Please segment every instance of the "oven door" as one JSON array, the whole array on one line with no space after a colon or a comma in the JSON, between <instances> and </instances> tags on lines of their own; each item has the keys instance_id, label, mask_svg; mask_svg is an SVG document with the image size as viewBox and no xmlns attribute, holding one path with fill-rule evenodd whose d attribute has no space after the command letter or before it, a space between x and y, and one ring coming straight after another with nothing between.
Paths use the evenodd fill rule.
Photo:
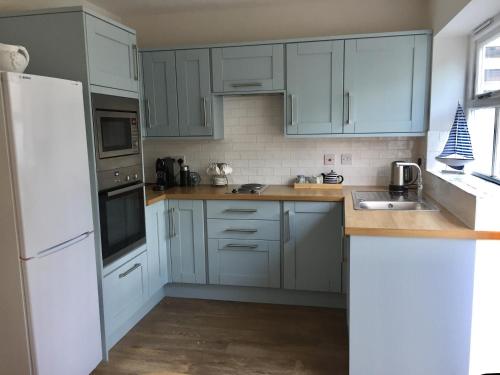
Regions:
<instances>
[{"instance_id":1,"label":"oven door","mask_svg":"<svg viewBox=\"0 0 500 375\"><path fill-rule=\"evenodd\" d=\"M137 117L137 113L133 112L117 112L97 110L95 114L97 133L98 154L100 159L112 157L136 154L140 153L139 146L139 135Z\"/></svg>"},{"instance_id":2,"label":"oven door","mask_svg":"<svg viewBox=\"0 0 500 375\"><path fill-rule=\"evenodd\" d=\"M100 224L101 232L102 256L105 264L106 264L145 243L145 220L144 197L143 183L141 183L106 191L99 193Z\"/></svg>"}]
</instances>

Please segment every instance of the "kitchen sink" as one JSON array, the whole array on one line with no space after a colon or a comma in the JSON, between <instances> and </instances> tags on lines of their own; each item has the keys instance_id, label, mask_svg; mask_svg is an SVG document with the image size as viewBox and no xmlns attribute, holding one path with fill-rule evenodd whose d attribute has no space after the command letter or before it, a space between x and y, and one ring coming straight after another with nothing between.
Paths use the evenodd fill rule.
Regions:
<instances>
[{"instance_id":1,"label":"kitchen sink","mask_svg":"<svg viewBox=\"0 0 500 375\"><path fill-rule=\"evenodd\" d=\"M388 191L356 191L352 193L355 210L383 210L406 211L439 211L439 209L432 203L424 199L419 202L416 192L411 191L404 194L397 193L392 193Z\"/></svg>"}]
</instances>

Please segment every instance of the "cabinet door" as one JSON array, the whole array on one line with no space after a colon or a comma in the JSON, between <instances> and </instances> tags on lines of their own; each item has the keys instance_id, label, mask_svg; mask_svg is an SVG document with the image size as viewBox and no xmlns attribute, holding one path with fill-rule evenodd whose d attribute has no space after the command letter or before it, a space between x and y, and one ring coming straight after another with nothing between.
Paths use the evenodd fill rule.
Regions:
<instances>
[{"instance_id":1,"label":"cabinet door","mask_svg":"<svg viewBox=\"0 0 500 375\"><path fill-rule=\"evenodd\" d=\"M103 290L104 310L105 324L107 335L111 335L117 329L135 314L143 305L147 301L148 295L148 273L147 254L144 252L121 266L104 277L103 282Z\"/></svg>"},{"instance_id":2,"label":"cabinet door","mask_svg":"<svg viewBox=\"0 0 500 375\"><path fill-rule=\"evenodd\" d=\"M106 87L136 92L138 91L138 60L136 40L136 35L109 23L87 14L86 17L86 26L88 57L91 84Z\"/></svg>"},{"instance_id":3,"label":"cabinet door","mask_svg":"<svg viewBox=\"0 0 500 375\"><path fill-rule=\"evenodd\" d=\"M180 136L209 136L213 134L213 129L211 97L209 49L196 49L194 50L182 50L176 51L176 63L178 98L179 120Z\"/></svg>"},{"instance_id":4,"label":"cabinet door","mask_svg":"<svg viewBox=\"0 0 500 375\"><path fill-rule=\"evenodd\" d=\"M175 66L175 51L160 51L156 52L146 52L142 53L145 107L146 131L146 136L150 137L163 136L179 136L178 114L177 101L177 80Z\"/></svg>"},{"instance_id":5,"label":"cabinet door","mask_svg":"<svg viewBox=\"0 0 500 375\"><path fill-rule=\"evenodd\" d=\"M286 133L302 135L342 133L343 103L343 61L344 41L329 41L325 42L313 42L286 44L287 60L287 124Z\"/></svg>"},{"instance_id":6,"label":"cabinet door","mask_svg":"<svg viewBox=\"0 0 500 375\"><path fill-rule=\"evenodd\" d=\"M199 200L169 200L170 230L171 262L173 282L186 283L206 284L205 257L205 238L203 201Z\"/></svg>"},{"instance_id":7,"label":"cabinet door","mask_svg":"<svg viewBox=\"0 0 500 375\"><path fill-rule=\"evenodd\" d=\"M211 50L212 56L212 65L213 87L213 92L240 92L274 90L284 90L284 71L283 48L282 44L274 45L245 46L237 47L214 48Z\"/></svg>"},{"instance_id":8,"label":"cabinet door","mask_svg":"<svg viewBox=\"0 0 500 375\"><path fill-rule=\"evenodd\" d=\"M280 241L242 240L214 239L208 239L209 280L210 284L223 285L265 287L269 287L280 288Z\"/></svg>"},{"instance_id":9,"label":"cabinet door","mask_svg":"<svg viewBox=\"0 0 500 375\"><path fill-rule=\"evenodd\" d=\"M345 62L345 89L346 105L345 118L346 124L344 128L344 133L384 133L423 132L425 127L426 101L428 78L429 37L425 35L356 39L346 41Z\"/></svg>"},{"instance_id":10,"label":"cabinet door","mask_svg":"<svg viewBox=\"0 0 500 375\"><path fill-rule=\"evenodd\" d=\"M341 203L319 202L284 202L284 287L288 289L332 292L341 293L342 246L342 207Z\"/></svg>"},{"instance_id":11,"label":"cabinet door","mask_svg":"<svg viewBox=\"0 0 500 375\"><path fill-rule=\"evenodd\" d=\"M168 254L169 242L167 238L167 226L169 223L167 213L168 201L162 201L146 207L146 233L149 276L150 296L167 284L168 269Z\"/></svg>"}]
</instances>

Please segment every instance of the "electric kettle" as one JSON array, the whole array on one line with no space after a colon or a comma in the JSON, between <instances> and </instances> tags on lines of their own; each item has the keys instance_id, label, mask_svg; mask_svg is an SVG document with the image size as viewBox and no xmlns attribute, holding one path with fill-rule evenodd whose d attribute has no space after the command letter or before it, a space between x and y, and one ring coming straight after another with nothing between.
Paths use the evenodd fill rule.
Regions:
<instances>
[{"instance_id":1,"label":"electric kettle","mask_svg":"<svg viewBox=\"0 0 500 375\"><path fill-rule=\"evenodd\" d=\"M403 193L407 191L409 186L415 183L417 181L413 177L412 165L401 165L401 163L409 164L402 161L393 161L391 164L391 179L389 187L389 191L397 193Z\"/></svg>"}]
</instances>

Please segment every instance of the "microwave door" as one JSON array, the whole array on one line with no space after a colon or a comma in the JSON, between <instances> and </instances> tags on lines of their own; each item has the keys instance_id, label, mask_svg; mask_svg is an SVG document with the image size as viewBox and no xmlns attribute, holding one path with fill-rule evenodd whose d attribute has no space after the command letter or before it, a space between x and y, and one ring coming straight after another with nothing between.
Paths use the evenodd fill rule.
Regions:
<instances>
[{"instance_id":1,"label":"microwave door","mask_svg":"<svg viewBox=\"0 0 500 375\"><path fill-rule=\"evenodd\" d=\"M104 158L120 156L138 153L138 130L136 113L125 112L96 111L97 138L99 158Z\"/></svg>"}]
</instances>

